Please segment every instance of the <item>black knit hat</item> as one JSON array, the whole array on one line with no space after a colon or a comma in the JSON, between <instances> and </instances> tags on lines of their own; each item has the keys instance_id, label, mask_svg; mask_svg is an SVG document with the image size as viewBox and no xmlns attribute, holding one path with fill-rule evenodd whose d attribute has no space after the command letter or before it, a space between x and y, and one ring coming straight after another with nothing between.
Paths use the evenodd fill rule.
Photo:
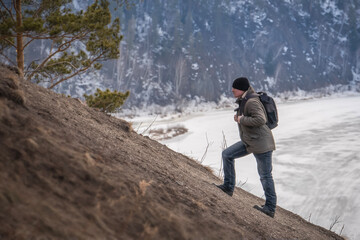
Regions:
<instances>
[{"instance_id":1,"label":"black knit hat","mask_svg":"<svg viewBox=\"0 0 360 240\"><path fill-rule=\"evenodd\" d=\"M246 91L249 89L250 85L248 79L244 77L242 77L235 79L233 82L232 87L239 90Z\"/></svg>"}]
</instances>

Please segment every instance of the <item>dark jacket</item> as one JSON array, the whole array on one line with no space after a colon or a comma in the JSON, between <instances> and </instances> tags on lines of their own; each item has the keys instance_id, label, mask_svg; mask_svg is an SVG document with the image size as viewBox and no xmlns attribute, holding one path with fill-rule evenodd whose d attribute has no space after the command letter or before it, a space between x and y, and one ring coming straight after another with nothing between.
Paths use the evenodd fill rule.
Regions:
<instances>
[{"instance_id":1,"label":"dark jacket","mask_svg":"<svg viewBox=\"0 0 360 240\"><path fill-rule=\"evenodd\" d=\"M238 124L239 128L240 136L241 140L246 146L248 152L258 154L267 152L275 150L275 142L271 131L266 124L267 119L265 110L259 98L255 97L247 99L248 96L251 95L256 94L253 88L251 86L248 91L244 93L242 99L238 99L237 103L241 103L241 101L246 101L245 105L237 111L237 116L241 115L240 111L243 110L243 116Z\"/></svg>"}]
</instances>

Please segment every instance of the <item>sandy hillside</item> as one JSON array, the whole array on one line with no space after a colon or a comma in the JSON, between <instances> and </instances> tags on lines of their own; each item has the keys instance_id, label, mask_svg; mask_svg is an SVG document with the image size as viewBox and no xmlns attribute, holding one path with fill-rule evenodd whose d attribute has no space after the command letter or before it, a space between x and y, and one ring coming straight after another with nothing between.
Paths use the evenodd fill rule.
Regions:
<instances>
[{"instance_id":1,"label":"sandy hillside","mask_svg":"<svg viewBox=\"0 0 360 240\"><path fill-rule=\"evenodd\" d=\"M112 117L83 105L80 101L60 95L30 83L20 81L16 73L0 65L0 239L252 239L342 239L341 237L323 228L313 225L294 214L279 207L274 220L252 208L254 204L261 204L265 201L237 188L230 198L211 184L222 182L208 170L193 160L171 150L159 143L135 133L127 122Z\"/></svg>"}]
</instances>

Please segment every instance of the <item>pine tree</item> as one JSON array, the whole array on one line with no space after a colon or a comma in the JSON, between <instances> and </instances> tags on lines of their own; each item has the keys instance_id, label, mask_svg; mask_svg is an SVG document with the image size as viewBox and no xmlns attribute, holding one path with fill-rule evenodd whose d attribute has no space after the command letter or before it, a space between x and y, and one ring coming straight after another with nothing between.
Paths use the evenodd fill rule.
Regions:
<instances>
[{"instance_id":1,"label":"pine tree","mask_svg":"<svg viewBox=\"0 0 360 240\"><path fill-rule=\"evenodd\" d=\"M88 95L84 94L85 99L88 106L96 108L99 108L101 111L109 113L115 112L118 108L122 106L127 98L130 94L130 92L128 91L124 93L116 91L116 90L112 92L108 89L107 88L104 92L98 88L94 95Z\"/></svg>"},{"instance_id":2,"label":"pine tree","mask_svg":"<svg viewBox=\"0 0 360 240\"><path fill-rule=\"evenodd\" d=\"M18 67L21 76L28 80L43 81L45 80L50 82L49 88L52 88L58 84L79 74L92 70L99 70L102 66L101 62L106 60L119 58L119 44L122 38L120 34L120 23L118 18L112 20L109 8L109 2L105 0L96 0L84 11L75 12L70 8L72 0L0 0L0 4L1 8L0 13L0 52L2 59ZM42 59L34 60L25 67L24 55L25 49L44 40L49 48L48 54ZM10 55L16 53L16 60Z\"/></svg>"}]
</instances>

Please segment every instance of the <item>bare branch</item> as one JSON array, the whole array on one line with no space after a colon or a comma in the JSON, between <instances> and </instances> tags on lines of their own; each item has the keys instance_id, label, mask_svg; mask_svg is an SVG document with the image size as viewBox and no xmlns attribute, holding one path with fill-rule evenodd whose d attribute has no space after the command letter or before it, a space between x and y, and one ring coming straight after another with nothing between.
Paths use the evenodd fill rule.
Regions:
<instances>
[{"instance_id":1,"label":"bare branch","mask_svg":"<svg viewBox=\"0 0 360 240\"><path fill-rule=\"evenodd\" d=\"M339 222L340 216L335 216L334 220L330 225L329 230L331 231L333 227L337 224L341 222L340 220Z\"/></svg>"},{"instance_id":2,"label":"bare branch","mask_svg":"<svg viewBox=\"0 0 360 240\"><path fill-rule=\"evenodd\" d=\"M37 60L33 60L30 64L29 63L26 69L24 69L24 72L27 72L25 73L30 72L29 70L33 62L39 61L41 59L35 59Z\"/></svg>"},{"instance_id":3,"label":"bare branch","mask_svg":"<svg viewBox=\"0 0 360 240\"><path fill-rule=\"evenodd\" d=\"M8 44L15 48L16 48L16 45L9 40L8 41L7 37L2 37L1 35L0 39L3 40L5 40Z\"/></svg>"},{"instance_id":4,"label":"bare branch","mask_svg":"<svg viewBox=\"0 0 360 240\"><path fill-rule=\"evenodd\" d=\"M207 144L207 145L204 153L200 161L200 163L204 163L202 162L204 161L207 154L208 149L210 144L209 143L208 141Z\"/></svg>"},{"instance_id":5,"label":"bare branch","mask_svg":"<svg viewBox=\"0 0 360 240\"><path fill-rule=\"evenodd\" d=\"M1 52L0 51L0 55L1 55L8 61L13 65L16 66L18 65L14 62L7 56Z\"/></svg>"},{"instance_id":6,"label":"bare branch","mask_svg":"<svg viewBox=\"0 0 360 240\"><path fill-rule=\"evenodd\" d=\"M30 40L25 44L24 45L23 49L25 49L31 42L35 40L36 39L32 39Z\"/></svg>"},{"instance_id":7,"label":"bare branch","mask_svg":"<svg viewBox=\"0 0 360 240\"><path fill-rule=\"evenodd\" d=\"M248 177L243 183L240 179L239 181L236 185L236 186L241 188L247 183L248 179Z\"/></svg>"},{"instance_id":8,"label":"bare branch","mask_svg":"<svg viewBox=\"0 0 360 240\"><path fill-rule=\"evenodd\" d=\"M12 20L15 22L15 19L13 15L11 10L8 8L6 6L3 1L4 0L0 0L1 5L4 7L4 8L9 14Z\"/></svg>"},{"instance_id":9,"label":"bare branch","mask_svg":"<svg viewBox=\"0 0 360 240\"><path fill-rule=\"evenodd\" d=\"M148 128L147 128L140 134L142 135L146 133L148 129L152 126L156 119L157 119L158 115L157 114L155 118L150 125L149 124Z\"/></svg>"},{"instance_id":10,"label":"bare branch","mask_svg":"<svg viewBox=\"0 0 360 240\"><path fill-rule=\"evenodd\" d=\"M206 155L207 155L208 149L210 145L211 144L213 144L211 143L213 142L209 143L207 135L207 132L206 135L207 145L204 153L200 161L201 165L205 159Z\"/></svg>"},{"instance_id":11,"label":"bare branch","mask_svg":"<svg viewBox=\"0 0 360 240\"><path fill-rule=\"evenodd\" d=\"M345 225L343 224L342 228L339 234L340 236L342 233Z\"/></svg>"},{"instance_id":12,"label":"bare branch","mask_svg":"<svg viewBox=\"0 0 360 240\"><path fill-rule=\"evenodd\" d=\"M140 128L143 122L140 122L139 126L137 128L136 132L138 133L139 132L139 128Z\"/></svg>"},{"instance_id":13,"label":"bare branch","mask_svg":"<svg viewBox=\"0 0 360 240\"><path fill-rule=\"evenodd\" d=\"M42 11L44 10L44 6L41 4L40 6L34 14L33 16L37 16L36 17L40 16Z\"/></svg>"},{"instance_id":14,"label":"bare branch","mask_svg":"<svg viewBox=\"0 0 360 240\"><path fill-rule=\"evenodd\" d=\"M227 147L226 137L225 136L224 131L222 131L223 139L221 146L222 151L224 151ZM219 175L220 179L222 176L222 170L223 164L222 157L220 161Z\"/></svg>"},{"instance_id":15,"label":"bare branch","mask_svg":"<svg viewBox=\"0 0 360 240\"><path fill-rule=\"evenodd\" d=\"M52 76L45 71L46 74L48 75L47 78L51 78L49 82L51 86L52 85L53 85L55 81L55 79L58 79L60 77L58 76L57 76L53 78L50 77Z\"/></svg>"}]
</instances>

